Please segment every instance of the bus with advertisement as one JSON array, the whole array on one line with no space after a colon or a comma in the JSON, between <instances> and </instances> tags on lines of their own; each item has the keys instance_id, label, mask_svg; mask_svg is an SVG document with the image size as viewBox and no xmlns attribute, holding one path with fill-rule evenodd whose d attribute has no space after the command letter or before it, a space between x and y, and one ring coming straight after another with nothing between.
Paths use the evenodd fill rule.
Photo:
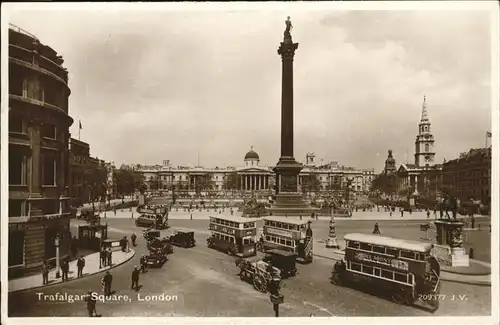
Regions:
<instances>
[{"instance_id":1,"label":"bus with advertisement","mask_svg":"<svg viewBox=\"0 0 500 325\"><path fill-rule=\"evenodd\" d=\"M262 232L263 250L276 249L292 252L296 257L297 262L304 263L311 263L313 259L313 233L310 225L310 221L274 216L263 217L264 223Z\"/></svg>"},{"instance_id":2,"label":"bus with advertisement","mask_svg":"<svg viewBox=\"0 0 500 325\"><path fill-rule=\"evenodd\" d=\"M388 293L394 303L412 305L420 300L434 311L439 307L440 294L440 264L432 254L433 244L368 234L351 233L345 235L346 246L344 259L335 263L331 276L331 282L336 285L345 285L357 283L370 283L369 287L374 289L380 293Z\"/></svg>"},{"instance_id":3,"label":"bus with advertisement","mask_svg":"<svg viewBox=\"0 0 500 325\"><path fill-rule=\"evenodd\" d=\"M208 229L210 230L211 234L207 241L207 246L227 253L232 256L245 257L255 256L257 252L256 245L256 238L257 232L256 223L257 219L251 218L246 218L235 216L225 216L219 215L215 217L210 217L209 225Z\"/></svg>"}]
</instances>

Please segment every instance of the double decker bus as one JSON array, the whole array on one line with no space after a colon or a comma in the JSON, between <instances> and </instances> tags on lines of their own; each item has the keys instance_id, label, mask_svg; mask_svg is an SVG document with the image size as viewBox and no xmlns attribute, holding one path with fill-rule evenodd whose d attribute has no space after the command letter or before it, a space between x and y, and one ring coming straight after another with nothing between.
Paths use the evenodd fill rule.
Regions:
<instances>
[{"instance_id":1,"label":"double decker bus","mask_svg":"<svg viewBox=\"0 0 500 325\"><path fill-rule=\"evenodd\" d=\"M232 256L245 257L255 256L257 252L256 245L256 238L257 232L256 223L257 219L234 216L224 216L220 215L215 217L210 217L209 228L211 235L207 240L207 246L227 253Z\"/></svg>"},{"instance_id":2,"label":"double decker bus","mask_svg":"<svg viewBox=\"0 0 500 325\"><path fill-rule=\"evenodd\" d=\"M368 234L352 233L345 235L346 245L345 255L343 260L335 263L331 277L331 283L338 285L343 285L352 282L366 281L370 283L370 287L378 289L379 293L390 293L392 299L395 303L413 305L419 300L432 307L433 312L439 307L440 294L440 268L439 263L431 254L433 244Z\"/></svg>"},{"instance_id":3,"label":"double decker bus","mask_svg":"<svg viewBox=\"0 0 500 325\"><path fill-rule=\"evenodd\" d=\"M291 252L296 256L296 260L301 263L310 263L313 259L313 234L310 225L310 221L273 216L263 217L264 225L262 234L263 242L263 246L264 250L273 249L278 249Z\"/></svg>"}]
</instances>

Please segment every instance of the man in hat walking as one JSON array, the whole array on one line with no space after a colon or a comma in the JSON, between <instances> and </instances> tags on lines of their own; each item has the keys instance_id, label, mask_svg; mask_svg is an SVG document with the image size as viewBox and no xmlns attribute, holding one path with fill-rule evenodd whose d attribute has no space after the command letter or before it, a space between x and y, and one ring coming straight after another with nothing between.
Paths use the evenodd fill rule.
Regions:
<instances>
[{"instance_id":1,"label":"man in hat walking","mask_svg":"<svg viewBox=\"0 0 500 325\"><path fill-rule=\"evenodd\" d=\"M140 272L135 264L134 269L132 272L132 289L137 290L139 290L139 284L138 284Z\"/></svg>"}]
</instances>

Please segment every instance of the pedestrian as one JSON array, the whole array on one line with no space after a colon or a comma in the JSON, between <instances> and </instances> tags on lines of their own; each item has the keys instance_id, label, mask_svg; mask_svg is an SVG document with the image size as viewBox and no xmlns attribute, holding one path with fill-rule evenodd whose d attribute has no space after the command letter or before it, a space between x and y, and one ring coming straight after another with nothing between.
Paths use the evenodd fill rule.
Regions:
<instances>
[{"instance_id":1,"label":"pedestrian","mask_svg":"<svg viewBox=\"0 0 500 325\"><path fill-rule=\"evenodd\" d=\"M126 247L127 243L126 237L123 237L121 240L121 248L122 252L125 252L126 251Z\"/></svg>"},{"instance_id":2,"label":"pedestrian","mask_svg":"<svg viewBox=\"0 0 500 325\"><path fill-rule=\"evenodd\" d=\"M400 211L401 217L405 216L404 215L404 208L401 208Z\"/></svg>"},{"instance_id":3,"label":"pedestrian","mask_svg":"<svg viewBox=\"0 0 500 325\"><path fill-rule=\"evenodd\" d=\"M430 217L430 211L428 208L426 213L427 215L428 220Z\"/></svg>"},{"instance_id":4,"label":"pedestrian","mask_svg":"<svg viewBox=\"0 0 500 325\"><path fill-rule=\"evenodd\" d=\"M134 232L131 237L132 243L135 248L136 246L136 241L137 237Z\"/></svg>"},{"instance_id":5,"label":"pedestrian","mask_svg":"<svg viewBox=\"0 0 500 325\"><path fill-rule=\"evenodd\" d=\"M106 267L107 265L108 256L107 258L108 253L104 246L103 245L101 253L102 255L101 254L102 261L101 263L103 267Z\"/></svg>"},{"instance_id":6,"label":"pedestrian","mask_svg":"<svg viewBox=\"0 0 500 325\"><path fill-rule=\"evenodd\" d=\"M114 214L116 217L116 206L113 207Z\"/></svg>"},{"instance_id":7,"label":"pedestrian","mask_svg":"<svg viewBox=\"0 0 500 325\"><path fill-rule=\"evenodd\" d=\"M104 285L104 295L106 296L110 296L111 294L111 288L113 277L110 273L111 272L107 271L102 281Z\"/></svg>"},{"instance_id":8,"label":"pedestrian","mask_svg":"<svg viewBox=\"0 0 500 325\"><path fill-rule=\"evenodd\" d=\"M146 261L146 256L143 254L140 259L140 268L143 274L144 272L145 274L147 266Z\"/></svg>"},{"instance_id":9,"label":"pedestrian","mask_svg":"<svg viewBox=\"0 0 500 325\"><path fill-rule=\"evenodd\" d=\"M46 260L44 260L42 266L42 273L43 285L44 285L48 284L48 276L50 268Z\"/></svg>"},{"instance_id":10,"label":"pedestrian","mask_svg":"<svg viewBox=\"0 0 500 325\"><path fill-rule=\"evenodd\" d=\"M380 234L379 226L377 222L374 224L374 227L373 234Z\"/></svg>"},{"instance_id":11,"label":"pedestrian","mask_svg":"<svg viewBox=\"0 0 500 325\"><path fill-rule=\"evenodd\" d=\"M191 212L190 215L190 220L193 220L193 217Z\"/></svg>"},{"instance_id":12,"label":"pedestrian","mask_svg":"<svg viewBox=\"0 0 500 325\"><path fill-rule=\"evenodd\" d=\"M443 217L443 210L441 207L439 210L439 219L442 219Z\"/></svg>"},{"instance_id":13,"label":"pedestrian","mask_svg":"<svg viewBox=\"0 0 500 325\"><path fill-rule=\"evenodd\" d=\"M131 219L133 219L133 211L131 206L129 210L131 214Z\"/></svg>"},{"instance_id":14,"label":"pedestrian","mask_svg":"<svg viewBox=\"0 0 500 325\"><path fill-rule=\"evenodd\" d=\"M475 227L475 219L473 215L471 217L471 226L473 230Z\"/></svg>"},{"instance_id":15,"label":"pedestrian","mask_svg":"<svg viewBox=\"0 0 500 325\"><path fill-rule=\"evenodd\" d=\"M85 299L87 306L88 316L91 317L98 316L96 310L96 303L97 301L95 296L92 290L89 290L87 295L85 298Z\"/></svg>"},{"instance_id":16,"label":"pedestrian","mask_svg":"<svg viewBox=\"0 0 500 325\"><path fill-rule=\"evenodd\" d=\"M111 267L112 265L112 252L111 247L109 247L106 254L107 260L107 266Z\"/></svg>"},{"instance_id":17,"label":"pedestrian","mask_svg":"<svg viewBox=\"0 0 500 325\"><path fill-rule=\"evenodd\" d=\"M137 268L137 264L136 266L135 264L134 269L132 272L132 289L137 290L139 290L139 278L140 272Z\"/></svg>"},{"instance_id":18,"label":"pedestrian","mask_svg":"<svg viewBox=\"0 0 500 325\"><path fill-rule=\"evenodd\" d=\"M78 243L76 236L74 236L71 241L71 252L73 257L76 257L77 255L77 241Z\"/></svg>"},{"instance_id":19,"label":"pedestrian","mask_svg":"<svg viewBox=\"0 0 500 325\"><path fill-rule=\"evenodd\" d=\"M77 268L78 272L77 273L77 277L82 277L83 275L83 269L85 265L85 260L83 256L82 256L78 259L77 264Z\"/></svg>"},{"instance_id":20,"label":"pedestrian","mask_svg":"<svg viewBox=\"0 0 500 325\"><path fill-rule=\"evenodd\" d=\"M64 259L61 265L62 276L62 280L63 282L68 280L69 266L69 264L67 259L68 258Z\"/></svg>"}]
</instances>

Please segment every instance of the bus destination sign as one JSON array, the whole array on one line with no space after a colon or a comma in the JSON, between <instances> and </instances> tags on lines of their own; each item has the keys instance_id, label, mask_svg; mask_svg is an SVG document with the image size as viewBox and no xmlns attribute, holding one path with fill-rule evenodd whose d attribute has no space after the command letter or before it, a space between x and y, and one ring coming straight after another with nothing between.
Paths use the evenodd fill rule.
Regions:
<instances>
[{"instance_id":1,"label":"bus destination sign","mask_svg":"<svg viewBox=\"0 0 500 325\"><path fill-rule=\"evenodd\" d=\"M359 252L354 253L354 259L361 261L365 261L372 262L389 266L399 269L403 270L408 271L408 262L384 256L378 255Z\"/></svg>"},{"instance_id":2,"label":"bus destination sign","mask_svg":"<svg viewBox=\"0 0 500 325\"><path fill-rule=\"evenodd\" d=\"M211 230L230 235L235 235L236 232L235 229L230 228L225 226L214 224L210 224L210 228Z\"/></svg>"}]
</instances>

